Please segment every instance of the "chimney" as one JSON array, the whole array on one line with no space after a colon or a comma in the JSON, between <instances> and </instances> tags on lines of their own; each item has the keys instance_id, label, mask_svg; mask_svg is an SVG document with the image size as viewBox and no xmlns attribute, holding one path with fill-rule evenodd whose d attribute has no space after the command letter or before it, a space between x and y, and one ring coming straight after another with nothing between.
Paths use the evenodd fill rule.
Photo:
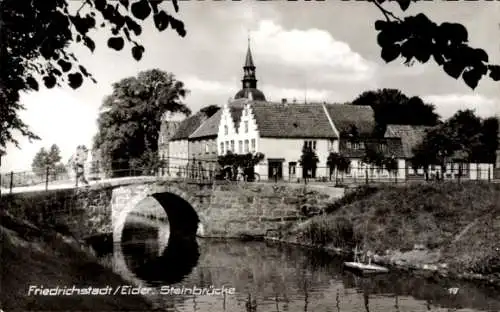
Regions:
<instances>
[{"instance_id":1,"label":"chimney","mask_svg":"<svg viewBox=\"0 0 500 312\"><path fill-rule=\"evenodd\" d=\"M286 106L287 104L287 99L286 98L282 98L281 103L281 104Z\"/></svg>"}]
</instances>

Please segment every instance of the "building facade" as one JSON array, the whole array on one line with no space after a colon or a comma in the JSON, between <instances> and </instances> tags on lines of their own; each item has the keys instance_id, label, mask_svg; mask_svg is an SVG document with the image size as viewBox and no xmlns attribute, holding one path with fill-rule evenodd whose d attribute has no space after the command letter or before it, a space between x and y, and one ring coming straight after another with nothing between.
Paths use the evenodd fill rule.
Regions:
<instances>
[{"instance_id":1,"label":"building facade","mask_svg":"<svg viewBox=\"0 0 500 312\"><path fill-rule=\"evenodd\" d=\"M374 179L378 181L397 179L400 180L406 179L407 172L406 167L406 161L401 138L372 138L366 137L364 138L343 138L340 143L340 154L350 160L350 167L346 172L342 174L342 177L355 180L366 179ZM366 162L365 158L368 148L378 153L385 158L392 158L396 161L397 169L391 172L387 168L375 166Z\"/></svg>"},{"instance_id":2,"label":"building facade","mask_svg":"<svg viewBox=\"0 0 500 312\"><path fill-rule=\"evenodd\" d=\"M218 128L223 110L219 109L218 111L204 122L188 137L188 141L190 156L190 161L191 171L193 171L196 176L210 177L214 175L217 168L217 159L218 155L217 146L217 138Z\"/></svg>"},{"instance_id":3,"label":"building facade","mask_svg":"<svg viewBox=\"0 0 500 312\"><path fill-rule=\"evenodd\" d=\"M189 137L207 118L203 112L199 112L181 121L173 136L169 139L168 158L168 165L166 166L165 175L177 177L186 176L188 171L189 160L192 158L192 153L189 148Z\"/></svg>"}]
</instances>

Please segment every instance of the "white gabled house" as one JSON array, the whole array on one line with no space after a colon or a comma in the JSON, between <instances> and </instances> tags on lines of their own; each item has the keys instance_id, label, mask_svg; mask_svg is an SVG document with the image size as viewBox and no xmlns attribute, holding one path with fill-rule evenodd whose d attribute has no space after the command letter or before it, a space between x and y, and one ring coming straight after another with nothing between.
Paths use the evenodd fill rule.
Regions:
<instances>
[{"instance_id":1,"label":"white gabled house","mask_svg":"<svg viewBox=\"0 0 500 312\"><path fill-rule=\"evenodd\" d=\"M223 106L217 139L219 155L224 155L229 151L238 154L242 154L259 152L264 154L265 158L254 170L264 179L282 179L289 180L306 177L299 162L304 144L314 148L319 160L317 171L308 173L310 177L329 176L326 162L330 152L339 152L339 139L346 132L354 126L361 133L370 133L373 128L373 112L370 107L338 104L288 104L285 99L280 103L276 103L246 99L237 99Z\"/></svg>"}]
</instances>

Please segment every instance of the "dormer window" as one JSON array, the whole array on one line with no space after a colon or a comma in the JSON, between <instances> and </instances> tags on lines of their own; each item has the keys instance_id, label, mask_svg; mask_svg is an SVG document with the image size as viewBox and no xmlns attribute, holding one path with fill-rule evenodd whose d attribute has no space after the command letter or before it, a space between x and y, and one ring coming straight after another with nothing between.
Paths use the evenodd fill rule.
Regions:
<instances>
[{"instance_id":1,"label":"dormer window","mask_svg":"<svg viewBox=\"0 0 500 312\"><path fill-rule=\"evenodd\" d=\"M224 135L228 135L228 127L226 124L224 127Z\"/></svg>"},{"instance_id":2,"label":"dormer window","mask_svg":"<svg viewBox=\"0 0 500 312\"><path fill-rule=\"evenodd\" d=\"M248 133L249 128L248 127L248 121L245 121L244 124L245 129L245 133Z\"/></svg>"}]
</instances>

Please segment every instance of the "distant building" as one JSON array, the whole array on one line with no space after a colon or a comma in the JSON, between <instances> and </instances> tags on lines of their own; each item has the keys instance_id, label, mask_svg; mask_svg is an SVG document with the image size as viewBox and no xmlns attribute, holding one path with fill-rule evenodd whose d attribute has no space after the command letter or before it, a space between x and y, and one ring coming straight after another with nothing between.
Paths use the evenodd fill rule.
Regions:
<instances>
[{"instance_id":1,"label":"distant building","mask_svg":"<svg viewBox=\"0 0 500 312\"><path fill-rule=\"evenodd\" d=\"M175 121L163 119L162 121L158 141L158 150L160 159L164 161L163 171L159 174L166 174L168 170L169 165L170 147L170 141L174 135L177 131L182 121Z\"/></svg>"},{"instance_id":2,"label":"distant building","mask_svg":"<svg viewBox=\"0 0 500 312\"><path fill-rule=\"evenodd\" d=\"M397 125L391 124L386 126L386 131L383 137L390 138L400 138L403 146L403 150L406 161L405 167L406 175L412 176L417 175L423 175L424 171L422 168L415 171L411 164L411 160L414 156L413 149L423 142L424 139L428 130L433 128L429 126L411 125Z\"/></svg>"},{"instance_id":3,"label":"distant building","mask_svg":"<svg viewBox=\"0 0 500 312\"><path fill-rule=\"evenodd\" d=\"M278 103L245 99L240 99L227 103L223 108L217 141L220 156L230 151L237 154L242 154L259 152L264 154L265 158L256 168L256 172L262 177L272 179L291 179L307 177L327 176L326 162L330 152L339 152L339 139L352 128L360 129L360 133L367 135L372 132L374 123L373 110L368 106L357 106L345 104L322 104L318 103L304 104L288 104L286 100ZM308 173L302 170L299 161L304 146L310 146L316 153L319 159L318 168L322 171Z\"/></svg>"},{"instance_id":4,"label":"distant building","mask_svg":"<svg viewBox=\"0 0 500 312\"><path fill-rule=\"evenodd\" d=\"M357 179L372 178L378 180L384 179L385 178L390 179L394 178L402 180L406 178L407 171L405 170L406 166L406 162L403 145L401 138L361 138L353 140L346 139L341 141L340 148L340 154L351 160L351 165L348 171L346 172L345 177ZM387 169L375 167L362 161L367 153L368 148L380 153L386 158L394 158L397 163L397 171L391 173Z\"/></svg>"},{"instance_id":5,"label":"distant building","mask_svg":"<svg viewBox=\"0 0 500 312\"><path fill-rule=\"evenodd\" d=\"M400 138L402 142L404 155L406 162L405 168L408 178L417 177L424 177L425 171L423 167L415 171L412 166L411 161L414 156L413 149L417 147L424 139L428 130L432 128L428 126L406 125L388 125L384 137L389 138ZM477 163L469 163L465 153L461 151L456 151L445 165L444 179L456 179L458 178L476 180L486 180L494 177L494 171L493 164ZM439 164L429 165L427 171L430 176L435 176L440 175L442 169Z\"/></svg>"},{"instance_id":6,"label":"distant building","mask_svg":"<svg viewBox=\"0 0 500 312\"><path fill-rule=\"evenodd\" d=\"M216 140L217 136L218 126L220 122L221 112L221 108L218 111L199 126L188 138L188 147L190 158L191 169L194 170L196 175L201 175L208 177L212 175L217 167L217 144Z\"/></svg>"},{"instance_id":7,"label":"distant building","mask_svg":"<svg viewBox=\"0 0 500 312\"><path fill-rule=\"evenodd\" d=\"M168 155L168 164L167 168L169 172L165 173L170 176L182 176L186 175L189 162L192 158L192 154L189 149L189 136L194 133L207 118L203 112L199 112L181 121L174 134L169 140Z\"/></svg>"}]
</instances>

